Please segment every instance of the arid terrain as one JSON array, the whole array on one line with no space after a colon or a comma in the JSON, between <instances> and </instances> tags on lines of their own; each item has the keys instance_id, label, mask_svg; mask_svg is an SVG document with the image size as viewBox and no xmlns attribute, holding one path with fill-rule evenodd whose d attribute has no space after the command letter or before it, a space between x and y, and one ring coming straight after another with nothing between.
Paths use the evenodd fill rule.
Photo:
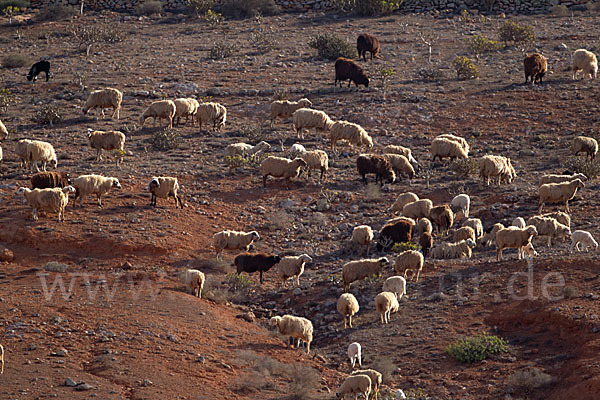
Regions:
<instances>
[{"instance_id":1,"label":"arid terrain","mask_svg":"<svg viewBox=\"0 0 600 400\"><path fill-rule=\"evenodd\" d=\"M384 278L367 279L351 287L361 306L353 328L345 329L335 305L341 292L341 265L360 256L348 249L353 226L367 224L378 231L391 216L388 209L399 194L409 190L440 205L462 192L471 195L471 215L481 218L486 229L498 221L508 225L516 216L527 218L537 213L537 183L542 174L572 170L575 158L569 148L575 135L597 136L600 94L596 80L571 80L571 54L576 48L598 49L597 14L586 12L567 17L523 16L509 18L535 28L535 43L485 54L475 59L480 79L458 81L451 62L458 55L468 55L465 38L478 33L495 40L502 18L494 16L466 21L458 16L395 15L378 18L360 18L324 13L288 14L239 21L227 20L216 27L189 15L136 16L96 11L61 21L27 23L36 16L31 11L11 25L3 18L0 33L2 54L23 54L33 61L48 57L53 67L51 80L26 81L29 64L21 68L0 68L1 89L9 89L12 102L0 115L11 136L0 144L5 155L0 165L0 247L10 249L15 258L0 264L0 342L5 348L5 371L0 377L0 399L331 399L350 369L345 350L353 340L363 344L363 365L384 372L383 395L390 400L400 388L411 398L452 399L597 399L600 392L599 328L600 262L599 252L569 253L570 241L547 247L543 239L533 241L539 254L531 270L511 249L497 263L495 248L478 246L469 260L427 260L419 282L410 282L397 314L383 327L373 304ZM268 141L271 155L284 156L296 140L289 119L269 128L267 117L271 100L305 98L334 118L360 123L373 137L376 153L389 143L409 146L421 166L417 178L379 186L362 184L355 167L357 151L342 144L334 157L327 139L310 133L300 144L329 151L330 162L326 180L296 178L288 189L279 179L269 179L266 187L252 162L230 170L222 152L229 143ZM48 212L33 222L30 207L15 193L20 186L30 186L30 173L22 169L13 147L21 137L50 141L57 150L59 169L75 176L91 172L119 178L122 188L105 195L101 209L89 195L80 209L69 202L63 224ZM285 255L308 253L313 259L300 280L300 289L281 288L275 268L265 274L265 283L260 285L256 274L240 279L231 264L236 252L225 251L225 262L216 262L211 236L222 229L257 230L262 236L255 249ZM228 107L227 123L221 133L179 124L180 146L168 151L154 150L150 139L162 130L148 121L141 130L138 116L154 99L185 96L218 102ZM361 63L372 77L369 88L333 89L333 61L318 59L307 43L317 33L334 33L353 43L361 32L376 34L381 40L381 58ZM431 162L429 144L436 135L451 132L469 140L472 160L489 153L511 157L518 176L511 185L485 186L472 169L466 176L451 161ZM445 348L461 337L489 332L508 340L509 352L473 364L461 364L446 354ZM288 314L308 317L316 328L310 356L302 349L289 349L268 323L270 316ZM592 178L570 203L573 230L586 229L599 239L600 183ZM98 163L86 137L87 128L125 132L127 153L120 170L106 157ZM125 93L119 121L80 113L90 90L116 86ZM176 210L172 198L150 208L149 179L158 175L179 177L185 208ZM72 27L98 24L122 31L122 41L93 44L88 58L71 32ZM537 50L550 60L543 85L523 85L523 56ZM202 300L185 293L178 274L193 266L208 275ZM34 122L32 116L49 105L57 107L63 120L51 126ZM208 55L216 43L235 43L233 56L213 61ZM523 371L549 374L543 384L523 377ZM256 33L275 47L265 53L255 45ZM421 69L440 72L440 80L423 81ZM384 96L380 70L393 68ZM67 270L58 273L49 261L67 265ZM432 42L431 55L419 35ZM553 203L544 210L563 209ZM374 258L387 255L372 249Z\"/></svg>"}]
</instances>

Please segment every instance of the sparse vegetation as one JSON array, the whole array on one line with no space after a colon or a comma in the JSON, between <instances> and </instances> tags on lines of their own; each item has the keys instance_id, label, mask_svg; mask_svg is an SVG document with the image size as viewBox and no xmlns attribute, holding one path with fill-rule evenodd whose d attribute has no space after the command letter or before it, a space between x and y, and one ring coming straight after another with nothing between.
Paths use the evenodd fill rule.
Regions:
<instances>
[{"instance_id":1,"label":"sparse vegetation","mask_svg":"<svg viewBox=\"0 0 600 400\"><path fill-rule=\"evenodd\" d=\"M479 168L478 164L476 160L472 158L465 159L458 159L451 161L450 168L458 174L462 178L466 178L477 175Z\"/></svg>"},{"instance_id":2,"label":"sparse vegetation","mask_svg":"<svg viewBox=\"0 0 600 400\"><path fill-rule=\"evenodd\" d=\"M247 138L253 141L259 142L265 139L266 136L260 124L245 124L240 127L239 132L240 136Z\"/></svg>"},{"instance_id":3,"label":"sparse vegetation","mask_svg":"<svg viewBox=\"0 0 600 400\"><path fill-rule=\"evenodd\" d=\"M21 10L26 9L30 7L30 1L24 0L1 0L0 3L0 10L3 10L8 7L13 7L17 8Z\"/></svg>"},{"instance_id":4,"label":"sparse vegetation","mask_svg":"<svg viewBox=\"0 0 600 400\"><path fill-rule=\"evenodd\" d=\"M86 57L89 57L91 49L93 45L100 42L111 43L122 42L125 38L125 34L121 29L110 24L105 25L101 24L90 25L83 23L78 24L72 24L69 29L69 31L78 44L78 49L85 49L86 53Z\"/></svg>"},{"instance_id":5,"label":"sparse vegetation","mask_svg":"<svg viewBox=\"0 0 600 400\"><path fill-rule=\"evenodd\" d=\"M382 378L383 382L393 382L393 375L396 371L397 367L393 361L389 356L381 355L374 360L372 364L372 368L376 370L382 374Z\"/></svg>"},{"instance_id":6,"label":"sparse vegetation","mask_svg":"<svg viewBox=\"0 0 600 400\"><path fill-rule=\"evenodd\" d=\"M444 79L444 73L440 68L436 66L431 65L427 67L422 67L418 69L417 74L418 79L425 81L436 82Z\"/></svg>"},{"instance_id":7,"label":"sparse vegetation","mask_svg":"<svg viewBox=\"0 0 600 400\"><path fill-rule=\"evenodd\" d=\"M150 142L153 148L158 151L163 151L172 150L178 148L181 140L179 133L174 129L167 127L157 132L151 137Z\"/></svg>"},{"instance_id":8,"label":"sparse vegetation","mask_svg":"<svg viewBox=\"0 0 600 400\"><path fill-rule=\"evenodd\" d=\"M309 47L316 49L320 58L325 59L334 60L340 57L344 57L352 59L356 57L357 54L355 46L347 41L331 33L326 33L324 34L319 34L313 37L309 42Z\"/></svg>"},{"instance_id":9,"label":"sparse vegetation","mask_svg":"<svg viewBox=\"0 0 600 400\"><path fill-rule=\"evenodd\" d=\"M589 160L583 157L574 157L568 161L566 167L576 173L582 173L589 179L594 179L600 176L600 159Z\"/></svg>"},{"instance_id":10,"label":"sparse vegetation","mask_svg":"<svg viewBox=\"0 0 600 400\"><path fill-rule=\"evenodd\" d=\"M573 299L579 297L579 292L576 287L571 286L567 286L563 288L563 296L568 299Z\"/></svg>"},{"instance_id":11,"label":"sparse vegetation","mask_svg":"<svg viewBox=\"0 0 600 400\"><path fill-rule=\"evenodd\" d=\"M212 10L215 5L215 0L187 0L187 4L189 8L193 10L197 15L206 15L206 13L210 10Z\"/></svg>"},{"instance_id":12,"label":"sparse vegetation","mask_svg":"<svg viewBox=\"0 0 600 400\"><path fill-rule=\"evenodd\" d=\"M74 7L62 5L47 5L39 11L36 17L38 21L57 21L67 19L72 17L78 14L78 10Z\"/></svg>"},{"instance_id":13,"label":"sparse vegetation","mask_svg":"<svg viewBox=\"0 0 600 400\"><path fill-rule=\"evenodd\" d=\"M520 392L525 393L529 393L534 390L548 385L553 382L552 376L537 368L530 368L532 369L517 371L507 378L507 388L509 393L515 393Z\"/></svg>"},{"instance_id":14,"label":"sparse vegetation","mask_svg":"<svg viewBox=\"0 0 600 400\"><path fill-rule=\"evenodd\" d=\"M520 25L519 23L510 21L506 21L503 25L501 25L498 32L499 36L499 40L505 43L506 46L509 43L513 43L516 45L525 44L533 42L535 38L533 26L525 25Z\"/></svg>"},{"instance_id":15,"label":"sparse vegetation","mask_svg":"<svg viewBox=\"0 0 600 400\"><path fill-rule=\"evenodd\" d=\"M446 353L453 357L461 363L470 363L483 360L495 354L506 352L508 352L508 343L503 339L493 335L483 334L483 335L467 337L459 340L446 348Z\"/></svg>"},{"instance_id":16,"label":"sparse vegetation","mask_svg":"<svg viewBox=\"0 0 600 400\"><path fill-rule=\"evenodd\" d=\"M35 112L32 121L40 125L47 125L52 126L56 123L62 121L62 115L60 110L57 105L50 104L42 106Z\"/></svg>"},{"instance_id":17,"label":"sparse vegetation","mask_svg":"<svg viewBox=\"0 0 600 400\"><path fill-rule=\"evenodd\" d=\"M30 58L24 54L12 53L13 54L8 54L2 57L2 66L9 69L16 68L22 68L30 65Z\"/></svg>"},{"instance_id":18,"label":"sparse vegetation","mask_svg":"<svg viewBox=\"0 0 600 400\"><path fill-rule=\"evenodd\" d=\"M395 72L392 67L390 67L386 62L384 65L380 67L378 71L380 78L382 82L383 96L384 101L386 98L386 94L389 89L389 81L391 78L395 73Z\"/></svg>"},{"instance_id":19,"label":"sparse vegetation","mask_svg":"<svg viewBox=\"0 0 600 400\"><path fill-rule=\"evenodd\" d=\"M453 65L457 74L457 79L462 80L475 79L479 77L479 73L477 68L471 59L463 56L458 56L453 60Z\"/></svg>"},{"instance_id":20,"label":"sparse vegetation","mask_svg":"<svg viewBox=\"0 0 600 400\"><path fill-rule=\"evenodd\" d=\"M277 14L280 10L273 0L224 0L219 7L219 11L224 15L231 18L237 19L254 18L257 14L266 15L272 15Z\"/></svg>"},{"instance_id":21,"label":"sparse vegetation","mask_svg":"<svg viewBox=\"0 0 600 400\"><path fill-rule=\"evenodd\" d=\"M335 0L335 6L340 10L346 12L352 12L358 15L365 16L372 16L386 14L398 10L403 2L402 0Z\"/></svg>"},{"instance_id":22,"label":"sparse vegetation","mask_svg":"<svg viewBox=\"0 0 600 400\"><path fill-rule=\"evenodd\" d=\"M403 242L401 243L396 243L392 246L391 250L396 253L400 253L409 250L419 250L419 245L415 243L411 242Z\"/></svg>"},{"instance_id":23,"label":"sparse vegetation","mask_svg":"<svg viewBox=\"0 0 600 400\"><path fill-rule=\"evenodd\" d=\"M234 43L218 42L217 41L209 51L209 59L217 60L231 57L238 51L237 47Z\"/></svg>"},{"instance_id":24,"label":"sparse vegetation","mask_svg":"<svg viewBox=\"0 0 600 400\"><path fill-rule=\"evenodd\" d=\"M142 16L148 16L152 15L159 14L163 11L162 4L159 0L147 0L136 5L135 10L135 14Z\"/></svg>"},{"instance_id":25,"label":"sparse vegetation","mask_svg":"<svg viewBox=\"0 0 600 400\"><path fill-rule=\"evenodd\" d=\"M566 17L570 15L568 8L568 7L563 4L558 4L553 6L552 6L550 10L551 15L552 15L556 17Z\"/></svg>"},{"instance_id":26,"label":"sparse vegetation","mask_svg":"<svg viewBox=\"0 0 600 400\"><path fill-rule=\"evenodd\" d=\"M502 44L496 41L487 38L482 35L476 35L473 35L466 39L467 46L470 52L476 55L477 57L482 54L497 51L502 49Z\"/></svg>"},{"instance_id":27,"label":"sparse vegetation","mask_svg":"<svg viewBox=\"0 0 600 400\"><path fill-rule=\"evenodd\" d=\"M6 112L9 106L12 104L16 103L16 100L14 94L9 90L11 89L4 88L0 90L0 109L2 112Z\"/></svg>"},{"instance_id":28,"label":"sparse vegetation","mask_svg":"<svg viewBox=\"0 0 600 400\"><path fill-rule=\"evenodd\" d=\"M230 273L226 275L223 283L230 287L231 290L235 292L247 290L252 284L252 282L248 276L249 275L243 274L234 273Z\"/></svg>"},{"instance_id":29,"label":"sparse vegetation","mask_svg":"<svg viewBox=\"0 0 600 400\"><path fill-rule=\"evenodd\" d=\"M220 25L224 20L223 14L215 12L213 10L209 9L204 13L203 18L210 26L214 27Z\"/></svg>"}]
</instances>

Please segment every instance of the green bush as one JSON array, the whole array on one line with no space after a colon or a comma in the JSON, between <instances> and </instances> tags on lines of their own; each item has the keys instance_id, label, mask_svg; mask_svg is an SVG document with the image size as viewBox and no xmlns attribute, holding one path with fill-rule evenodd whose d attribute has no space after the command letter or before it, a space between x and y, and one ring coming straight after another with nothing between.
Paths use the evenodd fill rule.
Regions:
<instances>
[{"instance_id":1,"label":"green bush","mask_svg":"<svg viewBox=\"0 0 600 400\"><path fill-rule=\"evenodd\" d=\"M61 5L48 5L40 10L36 17L38 21L57 21L67 19L73 16L78 14L78 10L74 7Z\"/></svg>"},{"instance_id":2,"label":"green bush","mask_svg":"<svg viewBox=\"0 0 600 400\"><path fill-rule=\"evenodd\" d=\"M499 40L507 44L512 41L514 44L529 43L534 41L535 37L534 32L534 27L526 25L521 25L515 22L510 21L506 21L499 29L498 33L499 35Z\"/></svg>"},{"instance_id":3,"label":"green bush","mask_svg":"<svg viewBox=\"0 0 600 400\"><path fill-rule=\"evenodd\" d=\"M218 42L214 44L214 46L210 49L209 54L209 59L217 60L227 58L233 56L237 50L237 46L233 43Z\"/></svg>"},{"instance_id":4,"label":"green bush","mask_svg":"<svg viewBox=\"0 0 600 400\"><path fill-rule=\"evenodd\" d=\"M224 282L227 285L234 291L245 290L249 288L253 284L249 277L245 274L230 273L226 275Z\"/></svg>"},{"instance_id":5,"label":"green bush","mask_svg":"<svg viewBox=\"0 0 600 400\"><path fill-rule=\"evenodd\" d=\"M346 12L353 12L362 16L372 16L386 14L398 10L403 2L402 0L336 0L334 4L340 10Z\"/></svg>"},{"instance_id":6,"label":"green bush","mask_svg":"<svg viewBox=\"0 0 600 400\"><path fill-rule=\"evenodd\" d=\"M391 250L394 252L398 253L403 252L409 250L415 250L415 251L419 249L419 247L416 243L410 242L404 242L400 243L396 243L392 246Z\"/></svg>"},{"instance_id":7,"label":"green bush","mask_svg":"<svg viewBox=\"0 0 600 400\"><path fill-rule=\"evenodd\" d=\"M465 363L470 363L483 360L494 354L508 352L508 345L505 340L496 336L484 334L482 335L474 336L461 339L446 348L446 353L453 357L460 362Z\"/></svg>"},{"instance_id":8,"label":"green bush","mask_svg":"<svg viewBox=\"0 0 600 400\"><path fill-rule=\"evenodd\" d=\"M310 40L309 47L316 49L320 58L334 60L340 57L344 57L352 59L356 57L357 55L355 46L343 39L331 33L327 33L323 34L319 34L315 36Z\"/></svg>"},{"instance_id":9,"label":"green bush","mask_svg":"<svg viewBox=\"0 0 600 400\"><path fill-rule=\"evenodd\" d=\"M551 7L550 11L551 15L555 16L556 17L565 17L570 15L568 8L568 7L562 4L558 4Z\"/></svg>"},{"instance_id":10,"label":"green bush","mask_svg":"<svg viewBox=\"0 0 600 400\"><path fill-rule=\"evenodd\" d=\"M142 3L138 3L138 4L135 8L135 14L142 16L147 16L156 14L160 14L163 10L162 3L157 0L147 0Z\"/></svg>"},{"instance_id":11,"label":"green bush","mask_svg":"<svg viewBox=\"0 0 600 400\"><path fill-rule=\"evenodd\" d=\"M30 65L30 60L28 56L21 54L17 54L16 53L5 55L2 59L2 66L5 68L21 68Z\"/></svg>"},{"instance_id":12,"label":"green bush","mask_svg":"<svg viewBox=\"0 0 600 400\"><path fill-rule=\"evenodd\" d=\"M485 37L481 35L473 35L466 39L467 46L470 52L474 53L476 55L497 51L502 49L502 44L497 41L492 40Z\"/></svg>"},{"instance_id":13,"label":"green bush","mask_svg":"<svg viewBox=\"0 0 600 400\"><path fill-rule=\"evenodd\" d=\"M167 127L162 130L155 133L150 140L151 144L155 150L162 151L170 150L178 148L180 142L180 138L179 134L176 130Z\"/></svg>"},{"instance_id":14,"label":"green bush","mask_svg":"<svg viewBox=\"0 0 600 400\"><path fill-rule=\"evenodd\" d=\"M219 13L215 12L210 9L204 13L203 18L209 25L214 27L215 26L220 25L224 20L224 18L221 13Z\"/></svg>"},{"instance_id":15,"label":"green bush","mask_svg":"<svg viewBox=\"0 0 600 400\"><path fill-rule=\"evenodd\" d=\"M62 116L59 108L55 105L48 105L42 106L42 108L36 111L32 119L34 122L40 125L48 125L52 126L56 123L62 121Z\"/></svg>"},{"instance_id":16,"label":"green bush","mask_svg":"<svg viewBox=\"0 0 600 400\"><path fill-rule=\"evenodd\" d=\"M9 90L11 89L4 88L0 90L0 109L4 112L6 112L9 106L12 104L16 103L16 100L14 94Z\"/></svg>"},{"instance_id":17,"label":"green bush","mask_svg":"<svg viewBox=\"0 0 600 400\"><path fill-rule=\"evenodd\" d=\"M280 10L273 0L223 0L222 4L218 8L221 13L227 17L238 19L251 18L257 15L276 15Z\"/></svg>"},{"instance_id":18,"label":"green bush","mask_svg":"<svg viewBox=\"0 0 600 400\"><path fill-rule=\"evenodd\" d=\"M463 80L472 79L478 78L479 74L477 68L471 59L463 56L459 56L454 59L453 64L457 74L457 79Z\"/></svg>"},{"instance_id":19,"label":"green bush","mask_svg":"<svg viewBox=\"0 0 600 400\"><path fill-rule=\"evenodd\" d=\"M1 0L0 3L0 10L3 10L8 7L14 7L19 9L22 10L30 7L30 1L22 0Z\"/></svg>"}]
</instances>

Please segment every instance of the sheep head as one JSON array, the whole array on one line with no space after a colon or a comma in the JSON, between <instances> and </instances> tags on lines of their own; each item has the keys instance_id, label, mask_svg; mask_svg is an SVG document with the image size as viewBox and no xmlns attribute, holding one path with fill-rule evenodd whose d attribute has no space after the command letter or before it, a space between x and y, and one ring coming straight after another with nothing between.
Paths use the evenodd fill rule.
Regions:
<instances>
[{"instance_id":1,"label":"sheep head","mask_svg":"<svg viewBox=\"0 0 600 400\"><path fill-rule=\"evenodd\" d=\"M76 191L76 190L73 186L69 185L62 189L62 192L68 195L69 191L71 193L75 193Z\"/></svg>"},{"instance_id":2,"label":"sheep head","mask_svg":"<svg viewBox=\"0 0 600 400\"><path fill-rule=\"evenodd\" d=\"M576 188L581 188L585 187L585 186L584 182L580 179L576 179L570 182L575 183Z\"/></svg>"},{"instance_id":3,"label":"sheep head","mask_svg":"<svg viewBox=\"0 0 600 400\"><path fill-rule=\"evenodd\" d=\"M310 263L314 260L311 257L306 254L302 254L300 257L301 260L306 263Z\"/></svg>"},{"instance_id":4,"label":"sheep head","mask_svg":"<svg viewBox=\"0 0 600 400\"><path fill-rule=\"evenodd\" d=\"M92 135L93 129L89 128L87 128L87 136L89 139Z\"/></svg>"},{"instance_id":5,"label":"sheep head","mask_svg":"<svg viewBox=\"0 0 600 400\"><path fill-rule=\"evenodd\" d=\"M270 325L273 326L278 326L280 322L282 319L283 318L279 316L275 316L270 319Z\"/></svg>"},{"instance_id":6,"label":"sheep head","mask_svg":"<svg viewBox=\"0 0 600 400\"><path fill-rule=\"evenodd\" d=\"M122 187L119 182L117 178L112 178L112 187L114 187L119 189L123 188Z\"/></svg>"},{"instance_id":7,"label":"sheep head","mask_svg":"<svg viewBox=\"0 0 600 400\"><path fill-rule=\"evenodd\" d=\"M260 240L260 237L257 231L253 231L249 233L251 234L253 240L257 241Z\"/></svg>"},{"instance_id":8,"label":"sheep head","mask_svg":"<svg viewBox=\"0 0 600 400\"><path fill-rule=\"evenodd\" d=\"M526 232L531 236L537 236L538 234L537 230L535 226L529 226L526 228Z\"/></svg>"},{"instance_id":9,"label":"sheep head","mask_svg":"<svg viewBox=\"0 0 600 400\"><path fill-rule=\"evenodd\" d=\"M159 179L154 178L152 178L148 185L148 190L152 191L152 190L157 188L161 185L160 184L158 180Z\"/></svg>"}]
</instances>

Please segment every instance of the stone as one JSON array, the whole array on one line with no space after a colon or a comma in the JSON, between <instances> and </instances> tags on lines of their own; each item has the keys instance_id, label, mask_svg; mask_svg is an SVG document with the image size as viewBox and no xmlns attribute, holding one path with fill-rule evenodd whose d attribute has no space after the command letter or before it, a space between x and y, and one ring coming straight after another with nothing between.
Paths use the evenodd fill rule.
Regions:
<instances>
[{"instance_id":1,"label":"stone","mask_svg":"<svg viewBox=\"0 0 600 400\"><path fill-rule=\"evenodd\" d=\"M14 253L10 250L6 248L5 248L1 250L0 251L0 262L9 262L13 261L14 257Z\"/></svg>"},{"instance_id":2,"label":"stone","mask_svg":"<svg viewBox=\"0 0 600 400\"><path fill-rule=\"evenodd\" d=\"M44 265L43 269L46 271L53 272L64 272L68 269L67 265L62 263L51 261Z\"/></svg>"}]
</instances>

